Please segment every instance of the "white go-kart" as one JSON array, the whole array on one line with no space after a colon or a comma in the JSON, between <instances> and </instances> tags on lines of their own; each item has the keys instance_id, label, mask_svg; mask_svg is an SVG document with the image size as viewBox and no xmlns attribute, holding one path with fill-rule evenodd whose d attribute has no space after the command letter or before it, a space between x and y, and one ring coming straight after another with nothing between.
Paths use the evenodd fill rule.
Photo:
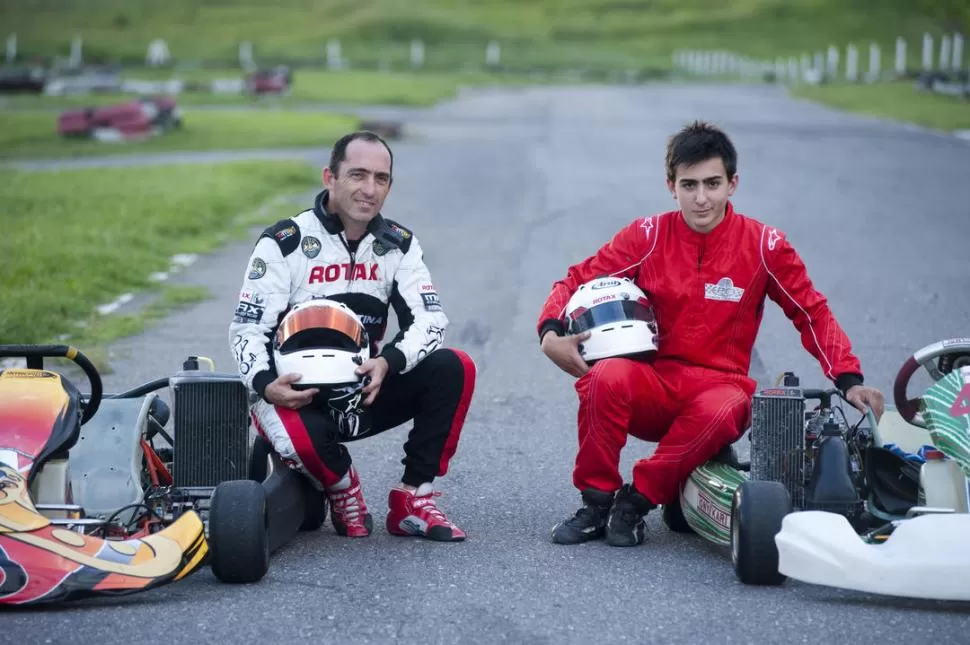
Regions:
<instances>
[{"instance_id":1,"label":"white go-kart","mask_svg":"<svg viewBox=\"0 0 970 645\"><path fill-rule=\"evenodd\" d=\"M884 495L892 496L895 487L895 512L883 513L884 525L860 536L842 515L821 511L799 511L786 515L774 540L778 550L778 572L784 576L809 583L886 595L928 599L970 601L970 337L939 341L916 352L901 368L894 383L893 402L877 424L870 412L869 422L876 431L876 445L890 445L909 456L904 459L908 473L902 472L882 487ZM934 382L921 397L910 399L906 391L912 377L922 367ZM869 511L878 515L880 505L869 501Z\"/></svg>"}]
</instances>

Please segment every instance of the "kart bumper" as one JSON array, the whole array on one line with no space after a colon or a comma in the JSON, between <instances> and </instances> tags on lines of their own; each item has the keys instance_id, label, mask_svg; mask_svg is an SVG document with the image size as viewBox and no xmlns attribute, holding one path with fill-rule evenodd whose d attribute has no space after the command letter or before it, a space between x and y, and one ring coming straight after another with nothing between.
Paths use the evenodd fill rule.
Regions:
<instances>
[{"instance_id":1,"label":"kart bumper","mask_svg":"<svg viewBox=\"0 0 970 645\"><path fill-rule=\"evenodd\" d=\"M878 594L913 598L970 601L970 514L928 514L902 520L886 541L878 544L869 544L863 541L843 516L821 511L805 511L790 514L784 518L781 530L774 538L779 552L779 571L788 577L805 582Z\"/></svg>"}]
</instances>

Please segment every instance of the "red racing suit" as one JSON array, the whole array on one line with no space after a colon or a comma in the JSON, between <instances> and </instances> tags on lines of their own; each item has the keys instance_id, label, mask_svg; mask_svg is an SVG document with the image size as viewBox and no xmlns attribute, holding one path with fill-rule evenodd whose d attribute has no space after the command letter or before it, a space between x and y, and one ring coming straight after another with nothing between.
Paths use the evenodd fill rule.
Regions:
<instances>
[{"instance_id":1,"label":"red racing suit","mask_svg":"<svg viewBox=\"0 0 970 645\"><path fill-rule=\"evenodd\" d=\"M633 485L655 505L671 502L692 470L714 456L723 446L738 439L750 423L750 402L757 382L748 376L751 356L763 314L766 295L779 305L800 333L802 344L818 361L827 377L843 390L864 381L860 364L824 296L815 289L801 258L781 231L736 212L729 201L723 221L706 235L689 229L679 210L633 220L590 258L570 267L565 277L555 282L538 318L539 338L548 330L563 335L565 306L580 284L601 276L628 277L647 294L657 318L659 349L650 360L615 358L598 361L575 385L579 399L578 422L579 447L573 477L576 488L615 491L623 484L618 471L620 452L629 434L658 444L653 455L634 464Z\"/></svg>"}]
</instances>

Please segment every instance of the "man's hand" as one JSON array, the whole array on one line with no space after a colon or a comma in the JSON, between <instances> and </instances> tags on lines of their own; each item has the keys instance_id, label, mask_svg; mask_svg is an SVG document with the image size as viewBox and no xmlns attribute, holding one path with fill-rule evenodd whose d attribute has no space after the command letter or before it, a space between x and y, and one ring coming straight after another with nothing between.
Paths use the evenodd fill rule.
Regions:
<instances>
[{"instance_id":1,"label":"man's hand","mask_svg":"<svg viewBox=\"0 0 970 645\"><path fill-rule=\"evenodd\" d=\"M543 335L540 347L543 353L561 369L571 375L578 378L589 371L589 367L579 352L578 346L590 337L589 331L574 335L560 336L551 331Z\"/></svg>"},{"instance_id":2,"label":"man's hand","mask_svg":"<svg viewBox=\"0 0 970 645\"><path fill-rule=\"evenodd\" d=\"M367 396L361 404L367 406L371 405L377 396L383 381L389 370L389 365L387 361L384 357L379 357L368 359L354 372L361 376L370 376L370 381L361 391Z\"/></svg>"},{"instance_id":3,"label":"man's hand","mask_svg":"<svg viewBox=\"0 0 970 645\"><path fill-rule=\"evenodd\" d=\"M264 398L268 401L278 406L296 410L310 403L313 397L319 390L315 388L300 390L293 389L290 384L300 380L302 375L294 373L290 373L279 376L265 387Z\"/></svg>"},{"instance_id":4,"label":"man's hand","mask_svg":"<svg viewBox=\"0 0 970 645\"><path fill-rule=\"evenodd\" d=\"M853 385L846 393L845 397L850 403L860 411L864 413L867 405L872 408L876 420L879 421L884 411L884 396L880 391L874 388L861 385Z\"/></svg>"}]
</instances>

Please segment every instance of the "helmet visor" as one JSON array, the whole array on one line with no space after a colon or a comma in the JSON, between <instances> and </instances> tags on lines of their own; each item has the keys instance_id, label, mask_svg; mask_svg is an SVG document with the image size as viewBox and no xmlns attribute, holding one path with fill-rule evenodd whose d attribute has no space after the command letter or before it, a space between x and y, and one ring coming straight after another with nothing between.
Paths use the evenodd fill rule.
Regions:
<instances>
[{"instance_id":1,"label":"helmet visor","mask_svg":"<svg viewBox=\"0 0 970 645\"><path fill-rule=\"evenodd\" d=\"M577 334L610 323L634 321L641 321L651 324L655 324L655 318L652 308L641 302L630 300L614 300L600 304L588 309L579 309L572 313L569 328L570 333Z\"/></svg>"},{"instance_id":2,"label":"helmet visor","mask_svg":"<svg viewBox=\"0 0 970 645\"><path fill-rule=\"evenodd\" d=\"M366 345L366 334L363 327L355 318L344 311L331 307L308 307L294 312L283 321L277 332L277 343L281 354L304 349L322 348L345 349L351 351L358 351Z\"/></svg>"}]
</instances>

